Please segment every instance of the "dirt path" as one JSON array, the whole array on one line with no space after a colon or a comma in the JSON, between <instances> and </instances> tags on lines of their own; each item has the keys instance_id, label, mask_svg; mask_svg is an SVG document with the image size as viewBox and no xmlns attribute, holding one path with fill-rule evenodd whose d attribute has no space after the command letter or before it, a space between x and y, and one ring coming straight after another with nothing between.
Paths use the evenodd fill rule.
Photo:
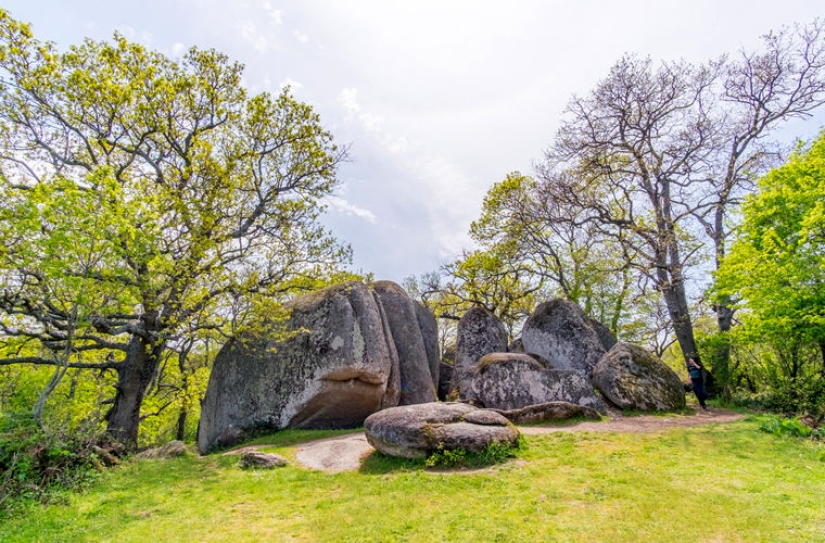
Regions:
<instances>
[{"instance_id":1,"label":"dirt path","mask_svg":"<svg viewBox=\"0 0 825 543\"><path fill-rule=\"evenodd\" d=\"M609 420L601 422L580 422L566 426L537 426L519 427L520 431L525 435L561 432L579 432L583 431L604 432L652 432L674 427L689 427L715 423L729 423L744 418L742 414L719 408L710 408L706 411L699 411L692 415L654 416L650 415L626 417L611 414Z\"/></svg>"},{"instance_id":2,"label":"dirt path","mask_svg":"<svg viewBox=\"0 0 825 543\"><path fill-rule=\"evenodd\" d=\"M524 435L544 434L558 432L580 432L584 431L605 432L651 432L676 427L688 427L714 423L728 423L741 419L743 415L723 409L712 408L708 410L691 415L661 416L641 416L625 417L618 415L612 415L609 420L602 422L580 422L565 426L532 426L518 427ZM374 450L367 441L362 431L361 433L347 435L309 442L300 446L296 455L297 461L305 467L330 472L348 471L358 469L364 457Z\"/></svg>"}]
</instances>

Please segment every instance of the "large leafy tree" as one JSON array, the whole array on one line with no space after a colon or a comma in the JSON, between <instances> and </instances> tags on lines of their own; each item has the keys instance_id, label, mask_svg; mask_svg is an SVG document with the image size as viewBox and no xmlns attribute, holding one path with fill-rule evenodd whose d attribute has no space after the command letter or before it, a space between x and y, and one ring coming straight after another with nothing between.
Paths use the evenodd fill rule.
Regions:
<instances>
[{"instance_id":1,"label":"large leafy tree","mask_svg":"<svg viewBox=\"0 0 825 543\"><path fill-rule=\"evenodd\" d=\"M688 285L691 268L706 258L722 261L729 241L731 224L743 196L749 192L755 179L777 163L782 153L765 138L784 120L805 116L825 102L825 22L815 21L809 25L786 28L764 37L764 49L696 66L685 62L665 62L657 66L650 60L626 54L588 96L572 98L557 136L546 152L540 175L548 198L576 212L567 214L572 226L594 225L603 236L610 236L623 245L632 259L627 262L661 293L683 354L696 353ZM716 307L719 330L730 330L733 312L726 298L719 298ZM719 352L718 361L724 367L727 352Z\"/></svg>"},{"instance_id":2,"label":"large leafy tree","mask_svg":"<svg viewBox=\"0 0 825 543\"><path fill-rule=\"evenodd\" d=\"M715 289L717 294L733 301L745 309L740 316L748 336L754 341L785 345L814 345L821 355L817 371L825 379L825 133L810 145L802 147L782 166L773 170L759 181L758 193L747 199L743 206L743 221L737 238L717 273ZM787 360L787 377L794 378L804 371L804 358L797 356Z\"/></svg>"},{"instance_id":3,"label":"large leafy tree","mask_svg":"<svg viewBox=\"0 0 825 543\"><path fill-rule=\"evenodd\" d=\"M113 403L107 417L108 430L123 441L136 442L142 400L167 350L203 333L222 334L251 323L254 315L276 318L278 297L302 288L312 288L349 256L316 222L324 197L334 188L336 165L345 157L310 107L295 100L289 93L248 95L241 84L242 66L213 50L192 49L178 62L116 35L111 42L86 41L63 52L33 37L29 27L0 12L0 232L5 247L0 253L2 333L5 342L1 364L25 363L114 370L118 376Z\"/></svg>"},{"instance_id":4,"label":"large leafy tree","mask_svg":"<svg viewBox=\"0 0 825 543\"><path fill-rule=\"evenodd\" d=\"M620 322L628 313L624 305L633 287L623 248L610 238L603 236L591 225L576 225L567 214L572 211L545 193L546 186L531 177L514 172L490 189L484 199L481 216L471 225L470 234L499 275L513 282L519 279L522 288L498 293L490 288L490 298L507 300L525 298L528 314L532 309L530 303L534 297L562 297L580 305L588 315L606 323L616 334ZM455 268L460 271L472 263L472 259L466 258Z\"/></svg>"}]
</instances>

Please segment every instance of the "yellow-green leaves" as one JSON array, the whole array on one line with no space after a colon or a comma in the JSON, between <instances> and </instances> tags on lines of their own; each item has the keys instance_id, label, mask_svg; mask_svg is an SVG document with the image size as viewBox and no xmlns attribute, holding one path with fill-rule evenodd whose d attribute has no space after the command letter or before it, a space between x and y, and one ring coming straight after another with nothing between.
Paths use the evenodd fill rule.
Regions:
<instances>
[{"instance_id":1,"label":"yellow-green leaves","mask_svg":"<svg viewBox=\"0 0 825 543\"><path fill-rule=\"evenodd\" d=\"M178 62L116 34L111 42L86 41L63 52L32 37L29 29L0 10L0 231L6 246L0 253L0 276L6 296L0 294L0 316L29 316L15 332L55 347L64 342L71 307L83 315L85 346L99 358L117 350L124 376L137 356L143 387L157 367L166 345L229 334L276 312L275 306L293 293L316 285L337 274L350 253L316 223L324 197L335 187L335 167L344 157L310 106L298 102L287 92L249 97L241 85L242 66L218 51L193 48ZM128 341L139 341L143 349L126 350ZM115 402L126 413L135 407ZM60 331L47 338L45 329Z\"/></svg>"},{"instance_id":2,"label":"yellow-green leaves","mask_svg":"<svg viewBox=\"0 0 825 543\"><path fill-rule=\"evenodd\" d=\"M716 292L722 295L737 296L745 311L742 316L748 330L755 334L777 339L825 342L825 238L822 234L825 227L825 134L808 146L800 148L785 165L772 171L760 180L758 193L748 198L743 207L744 220L738 237L716 277Z\"/></svg>"}]
</instances>

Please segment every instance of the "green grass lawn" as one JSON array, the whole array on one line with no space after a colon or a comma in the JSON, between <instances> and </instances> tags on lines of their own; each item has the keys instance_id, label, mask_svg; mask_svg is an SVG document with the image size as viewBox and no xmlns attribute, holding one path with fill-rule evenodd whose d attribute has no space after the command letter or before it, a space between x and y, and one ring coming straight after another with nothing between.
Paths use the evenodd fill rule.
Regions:
<instances>
[{"instance_id":1,"label":"green grass lawn","mask_svg":"<svg viewBox=\"0 0 825 543\"><path fill-rule=\"evenodd\" d=\"M527 436L516 458L500 466L471 472L431 472L420 463L384 458L374 452L358 472L328 474L291 466L271 471L241 471L234 456L134 461L110 473L84 493L70 495L67 504L19 508L14 515L0 519L0 541L115 541L119 542L228 541L452 541L759 542L825 542L825 448L823 444L762 433L754 419L729 424L673 429L654 434L571 433ZM270 450L294 459L295 443L328 435L315 432L283 432L261 440Z\"/></svg>"}]
</instances>

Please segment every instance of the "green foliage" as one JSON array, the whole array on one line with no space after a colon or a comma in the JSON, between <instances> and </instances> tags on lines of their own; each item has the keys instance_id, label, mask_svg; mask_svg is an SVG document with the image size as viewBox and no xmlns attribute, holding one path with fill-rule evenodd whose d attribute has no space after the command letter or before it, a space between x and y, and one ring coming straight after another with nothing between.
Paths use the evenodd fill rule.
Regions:
<instances>
[{"instance_id":1,"label":"green foliage","mask_svg":"<svg viewBox=\"0 0 825 543\"><path fill-rule=\"evenodd\" d=\"M743 223L738 236L716 277L716 294L740 300L737 304L745 308L742 317L751 336L773 340L825 343L825 133L808 146L801 146L785 165L773 170L759 181L759 193L748 198L743 206Z\"/></svg>"},{"instance_id":2,"label":"green foliage","mask_svg":"<svg viewBox=\"0 0 825 543\"><path fill-rule=\"evenodd\" d=\"M429 455L425 461L425 465L430 468L476 468L489 466L501 463L516 456L517 451L525 444L521 436L519 441L514 445L496 442L490 444L480 451L468 451L464 449L446 449L440 445L438 450Z\"/></svg>"},{"instance_id":3,"label":"green foliage","mask_svg":"<svg viewBox=\"0 0 825 543\"><path fill-rule=\"evenodd\" d=\"M620 248L588 224L574 224L565 210L548 201L543 186L531 177L514 172L488 190L483 203L480 217L471 224L470 235L481 249L466 253L444 269L453 279L448 288L457 297L485 307L501 318L513 335L539 302L556 297L568 299L580 305L588 315L606 324L615 333L628 316L625 298L629 295L630 277L621 259Z\"/></svg>"},{"instance_id":4,"label":"green foliage","mask_svg":"<svg viewBox=\"0 0 825 543\"><path fill-rule=\"evenodd\" d=\"M759 429L764 432L779 436L786 436L798 438L809 438L817 440L821 440L825 439L825 433L822 428L812 428L804 423L798 418L787 418L776 416L767 416L761 423Z\"/></svg>"},{"instance_id":5,"label":"green foliage","mask_svg":"<svg viewBox=\"0 0 825 543\"><path fill-rule=\"evenodd\" d=\"M74 490L97 479L101 465L94 448L104 443L105 439L98 429L77 429L69 433L61 431L54 432L44 431L29 414L0 415L0 509L29 500L52 501L60 496L65 490Z\"/></svg>"},{"instance_id":6,"label":"green foliage","mask_svg":"<svg viewBox=\"0 0 825 543\"><path fill-rule=\"evenodd\" d=\"M745 380L752 393L763 393L767 407L786 413L810 413L818 418L825 414L825 269L825 133L812 143L800 146L786 164L773 170L759 181L759 192L749 197L743 205L743 220L739 234L717 274L713 293L716 299L735 300L742 326L718 340L728 341L735 351L727 377L734 382Z\"/></svg>"},{"instance_id":7,"label":"green foliage","mask_svg":"<svg viewBox=\"0 0 825 543\"><path fill-rule=\"evenodd\" d=\"M25 363L51 366L55 373L45 390L50 394L70 368L116 370L119 380L109 421L113 434L136 442L138 421L177 401L181 411L192 407L195 390L183 382L205 364L181 368L176 398L163 397L140 413L143 396L158 384L157 373L171 351L197 353L242 330L275 325L286 316L279 303L293 295L351 274L340 271L351 255L317 222L327 196L337 183L335 169L347 152L337 147L311 107L298 101L289 93L249 95L242 85L243 67L217 51L193 48L176 61L116 34L110 42L87 40L62 52L33 36L30 28L0 9L0 236L5 241L0 256L0 364Z\"/></svg>"}]
</instances>

